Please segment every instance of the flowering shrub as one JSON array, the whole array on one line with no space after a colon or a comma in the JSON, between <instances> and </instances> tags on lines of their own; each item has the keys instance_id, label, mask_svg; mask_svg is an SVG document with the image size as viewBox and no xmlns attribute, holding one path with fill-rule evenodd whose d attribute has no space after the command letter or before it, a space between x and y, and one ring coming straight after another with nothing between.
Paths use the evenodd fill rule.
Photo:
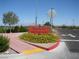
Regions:
<instances>
[{"instance_id":1,"label":"flowering shrub","mask_svg":"<svg viewBox=\"0 0 79 59\"><path fill-rule=\"evenodd\" d=\"M41 35L29 33L25 33L21 35L20 38L26 41L32 42L35 43L49 43L56 42L58 38L58 36L51 34L41 34Z\"/></svg>"},{"instance_id":2,"label":"flowering shrub","mask_svg":"<svg viewBox=\"0 0 79 59\"><path fill-rule=\"evenodd\" d=\"M30 33L39 34L47 34L51 32L51 30L49 26L31 26L30 25L29 30Z\"/></svg>"}]
</instances>

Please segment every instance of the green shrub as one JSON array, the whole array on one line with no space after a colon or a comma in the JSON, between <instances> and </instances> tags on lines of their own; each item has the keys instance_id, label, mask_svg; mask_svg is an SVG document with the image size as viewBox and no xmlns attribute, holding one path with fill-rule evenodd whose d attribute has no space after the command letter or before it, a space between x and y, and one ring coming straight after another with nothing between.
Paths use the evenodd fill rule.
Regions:
<instances>
[{"instance_id":1,"label":"green shrub","mask_svg":"<svg viewBox=\"0 0 79 59\"><path fill-rule=\"evenodd\" d=\"M20 38L26 41L32 42L35 43L49 43L56 42L56 41L58 38L58 36L51 34L41 34L41 35L29 33L25 33L21 35Z\"/></svg>"},{"instance_id":2,"label":"green shrub","mask_svg":"<svg viewBox=\"0 0 79 59\"><path fill-rule=\"evenodd\" d=\"M50 22L47 22L43 25L46 26L51 26Z\"/></svg>"},{"instance_id":3,"label":"green shrub","mask_svg":"<svg viewBox=\"0 0 79 59\"><path fill-rule=\"evenodd\" d=\"M18 30L20 31L18 32L26 32L27 30L27 28L23 26L20 26Z\"/></svg>"},{"instance_id":4,"label":"green shrub","mask_svg":"<svg viewBox=\"0 0 79 59\"><path fill-rule=\"evenodd\" d=\"M61 28L66 29L79 29L79 26L67 26L63 25L62 27L61 25Z\"/></svg>"},{"instance_id":5,"label":"green shrub","mask_svg":"<svg viewBox=\"0 0 79 59\"><path fill-rule=\"evenodd\" d=\"M14 26L11 30L11 32L27 32L28 31L28 27L24 26ZM8 32L10 32L10 28L8 28L6 32L10 33Z\"/></svg>"},{"instance_id":6,"label":"green shrub","mask_svg":"<svg viewBox=\"0 0 79 59\"><path fill-rule=\"evenodd\" d=\"M13 32L19 32L19 26L15 26L13 30Z\"/></svg>"},{"instance_id":7,"label":"green shrub","mask_svg":"<svg viewBox=\"0 0 79 59\"><path fill-rule=\"evenodd\" d=\"M4 33L6 31L2 28L0 28L0 33Z\"/></svg>"},{"instance_id":8,"label":"green shrub","mask_svg":"<svg viewBox=\"0 0 79 59\"><path fill-rule=\"evenodd\" d=\"M9 39L8 38L3 36L4 35L0 35L0 52L4 52L9 49Z\"/></svg>"}]
</instances>

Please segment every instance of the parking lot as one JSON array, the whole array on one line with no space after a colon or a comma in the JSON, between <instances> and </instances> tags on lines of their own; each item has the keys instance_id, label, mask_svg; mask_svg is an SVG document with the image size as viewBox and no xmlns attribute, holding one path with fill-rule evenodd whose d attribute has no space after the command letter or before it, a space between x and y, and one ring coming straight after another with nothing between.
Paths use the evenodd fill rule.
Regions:
<instances>
[{"instance_id":1,"label":"parking lot","mask_svg":"<svg viewBox=\"0 0 79 59\"><path fill-rule=\"evenodd\" d=\"M63 42L65 42L66 46L68 49L68 51L65 49L65 51L66 51L70 53L69 55L71 55L71 57L69 59L79 59L78 55L79 57L79 30L77 29L57 29L59 35L60 35L62 43ZM68 53L66 55L68 58L69 56L67 56ZM72 58L72 57L73 57L74 58Z\"/></svg>"},{"instance_id":2,"label":"parking lot","mask_svg":"<svg viewBox=\"0 0 79 59\"><path fill-rule=\"evenodd\" d=\"M58 32L62 39L71 40L79 40L79 30L77 29L57 29Z\"/></svg>"}]
</instances>

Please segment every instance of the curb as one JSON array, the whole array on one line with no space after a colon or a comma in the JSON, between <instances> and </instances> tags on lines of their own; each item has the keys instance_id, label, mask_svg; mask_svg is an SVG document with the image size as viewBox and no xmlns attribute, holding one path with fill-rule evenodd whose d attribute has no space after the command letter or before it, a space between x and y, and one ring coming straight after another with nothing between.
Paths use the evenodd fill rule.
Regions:
<instances>
[{"instance_id":1,"label":"curb","mask_svg":"<svg viewBox=\"0 0 79 59\"><path fill-rule=\"evenodd\" d=\"M40 46L33 44L29 42L25 42L28 44L36 47L44 50L49 51L55 48L60 44L60 40L56 40L58 41L53 45L51 47L47 48ZM10 49L11 49L17 53L19 54L21 52L19 52L14 49L10 47Z\"/></svg>"},{"instance_id":2,"label":"curb","mask_svg":"<svg viewBox=\"0 0 79 59\"><path fill-rule=\"evenodd\" d=\"M53 49L57 47L60 43L60 40L58 40L54 45L48 48L47 48L40 46L27 42L25 42L33 46L43 49L48 51Z\"/></svg>"},{"instance_id":3,"label":"curb","mask_svg":"<svg viewBox=\"0 0 79 59\"><path fill-rule=\"evenodd\" d=\"M17 53L20 54L20 52L19 52L14 49L10 47L10 49L11 49Z\"/></svg>"}]
</instances>

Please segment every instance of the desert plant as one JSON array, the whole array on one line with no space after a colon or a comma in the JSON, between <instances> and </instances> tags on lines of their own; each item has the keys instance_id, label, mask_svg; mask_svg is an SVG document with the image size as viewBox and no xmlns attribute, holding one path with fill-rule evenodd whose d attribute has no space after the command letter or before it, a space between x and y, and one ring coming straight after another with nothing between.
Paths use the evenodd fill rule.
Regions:
<instances>
[{"instance_id":1,"label":"desert plant","mask_svg":"<svg viewBox=\"0 0 79 59\"><path fill-rule=\"evenodd\" d=\"M4 52L9 49L9 39L6 37L2 35L0 35L0 51L1 53Z\"/></svg>"}]
</instances>

